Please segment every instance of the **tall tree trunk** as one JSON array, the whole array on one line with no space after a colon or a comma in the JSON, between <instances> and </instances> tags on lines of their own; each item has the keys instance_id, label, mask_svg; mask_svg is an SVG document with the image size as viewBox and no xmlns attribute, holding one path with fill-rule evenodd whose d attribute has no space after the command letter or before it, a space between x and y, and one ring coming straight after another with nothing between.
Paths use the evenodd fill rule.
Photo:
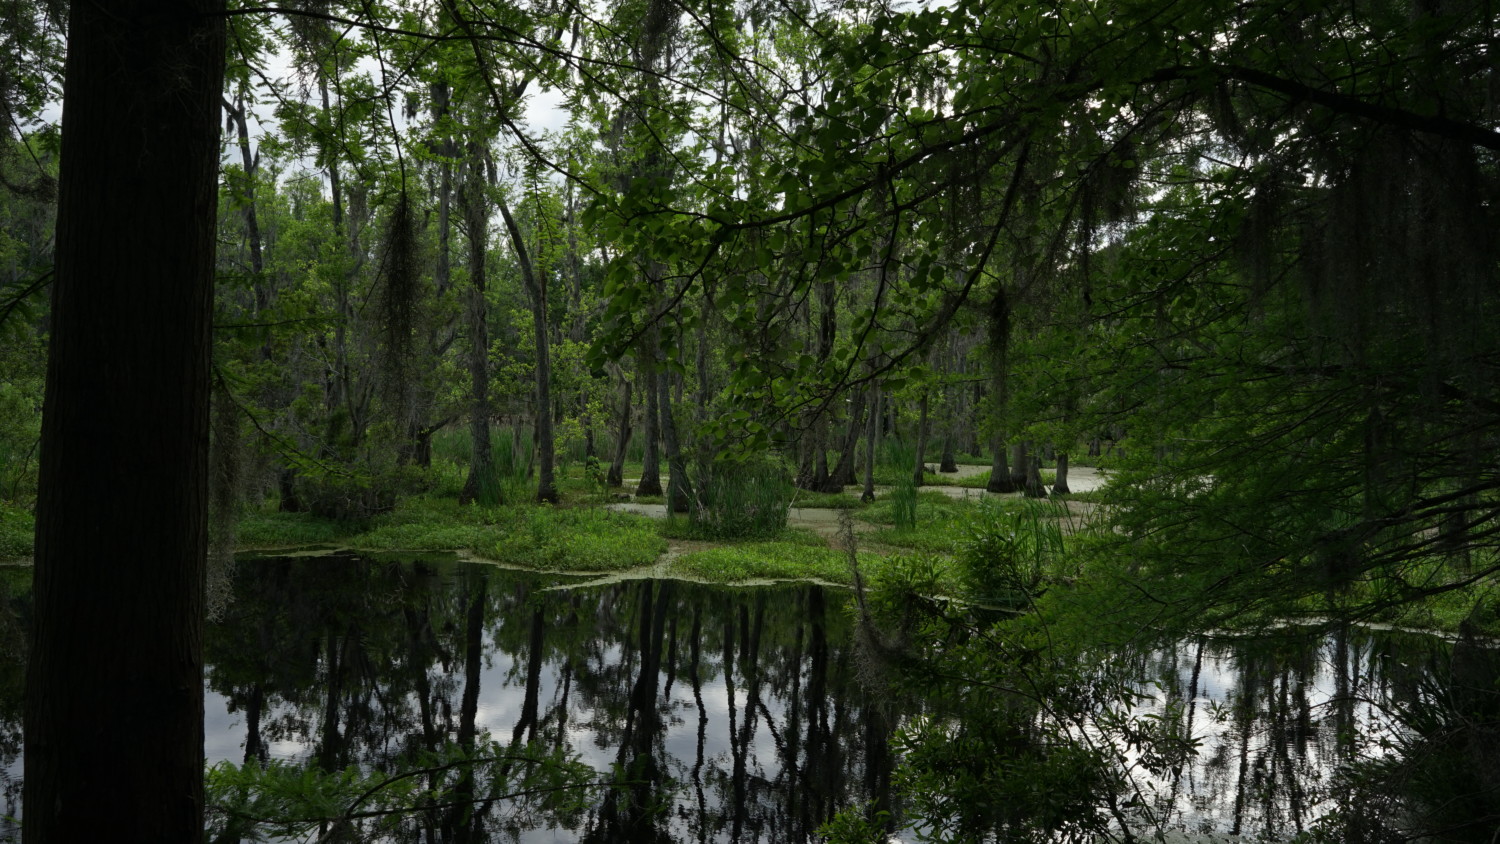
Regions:
<instances>
[{"instance_id":1,"label":"tall tree trunk","mask_svg":"<svg viewBox=\"0 0 1500 844\"><path fill-rule=\"evenodd\" d=\"M659 412L660 416L659 423L668 462L668 506L671 512L688 512L690 505L692 493L672 408L670 382L670 371L664 366L659 366L657 370Z\"/></svg>"},{"instance_id":2,"label":"tall tree trunk","mask_svg":"<svg viewBox=\"0 0 1500 844\"><path fill-rule=\"evenodd\" d=\"M263 281L264 265L255 194L255 175L259 158L251 152L243 95L233 105L225 98L222 105L236 127L237 142L245 177L241 200L244 204L244 213L251 268L256 278L254 288L257 314L267 307L267 292Z\"/></svg>"},{"instance_id":3,"label":"tall tree trunk","mask_svg":"<svg viewBox=\"0 0 1500 844\"><path fill-rule=\"evenodd\" d=\"M477 500L487 504L499 503L499 486L494 467L491 447L488 357L488 334L486 290L486 252L488 209L479 173L471 173L460 191L469 242L469 273L471 284L468 307L469 356L468 363L472 396L470 415L471 453L469 471L459 499L464 504Z\"/></svg>"},{"instance_id":4,"label":"tall tree trunk","mask_svg":"<svg viewBox=\"0 0 1500 844\"><path fill-rule=\"evenodd\" d=\"M854 395L839 459L830 474L824 492L841 492L843 487L855 484L855 457L859 441L866 425L866 392L861 390Z\"/></svg>"},{"instance_id":5,"label":"tall tree trunk","mask_svg":"<svg viewBox=\"0 0 1500 844\"><path fill-rule=\"evenodd\" d=\"M200 842L203 828L203 657L210 341L216 234L219 113L226 49L222 0L123 0L111 4L73 3L68 36L56 256L37 508L34 609L26 682L24 788L26 841ZM100 717L100 694L107 696L109 717Z\"/></svg>"},{"instance_id":6,"label":"tall tree trunk","mask_svg":"<svg viewBox=\"0 0 1500 844\"><path fill-rule=\"evenodd\" d=\"M1005 451L1006 438L1004 430L1008 400L1008 348L1010 328L1010 311L1004 288L1000 287L996 291L990 303L988 331L988 348L991 371L991 388L995 426L992 445L994 451L990 479L986 490L992 493L1012 493L1022 488L1025 478L1017 478L1013 470L1007 466Z\"/></svg>"},{"instance_id":7,"label":"tall tree trunk","mask_svg":"<svg viewBox=\"0 0 1500 844\"><path fill-rule=\"evenodd\" d=\"M1071 493L1067 482L1069 459L1068 453L1060 450L1056 455L1056 474L1053 486L1051 491L1053 495L1067 495Z\"/></svg>"},{"instance_id":8,"label":"tall tree trunk","mask_svg":"<svg viewBox=\"0 0 1500 844\"><path fill-rule=\"evenodd\" d=\"M623 486L623 469L632 433L631 414L631 383L622 377L622 394L613 459L607 475L606 483L609 488L616 488Z\"/></svg>"},{"instance_id":9,"label":"tall tree trunk","mask_svg":"<svg viewBox=\"0 0 1500 844\"><path fill-rule=\"evenodd\" d=\"M439 150L445 158L439 163L437 207L437 250L434 258L433 283L435 298L440 301L444 298L452 285L451 257L453 184L453 138L445 136L439 140ZM420 417L423 409L437 405L435 388L426 385L425 379L418 379L418 413L414 415L410 435L414 442L413 447L414 460L420 467L429 468L431 460L431 435L443 425L435 425ZM440 122L448 114L450 92L446 81L439 81L433 84L432 95L433 101L432 114L434 122ZM423 353L430 361L441 356L446 343L440 339L443 329L435 326L431 331L427 346Z\"/></svg>"},{"instance_id":10,"label":"tall tree trunk","mask_svg":"<svg viewBox=\"0 0 1500 844\"><path fill-rule=\"evenodd\" d=\"M864 458L864 482L861 498L863 502L868 503L874 501L874 470L877 434L882 410L881 394L878 386L872 383L870 387L871 394L870 409L866 433L866 446Z\"/></svg>"},{"instance_id":11,"label":"tall tree trunk","mask_svg":"<svg viewBox=\"0 0 1500 844\"><path fill-rule=\"evenodd\" d=\"M658 391L653 354L644 349L637 352L641 383L645 389L643 419L643 463L641 476L635 494L639 496L657 496L662 494L658 445Z\"/></svg>"},{"instance_id":12,"label":"tall tree trunk","mask_svg":"<svg viewBox=\"0 0 1500 844\"><path fill-rule=\"evenodd\" d=\"M549 331L547 312L547 291L545 281L535 274L522 234L506 202L501 199L499 207L518 259L524 283L531 295L535 338L536 404L535 417L538 464L538 484L537 501L556 504L559 500L554 477L555 445L553 433Z\"/></svg>"},{"instance_id":13,"label":"tall tree trunk","mask_svg":"<svg viewBox=\"0 0 1500 844\"><path fill-rule=\"evenodd\" d=\"M1027 485L1030 462L1029 449L1029 444L1023 441L1017 441L1012 447L1010 470L1010 483L1013 490L1024 491Z\"/></svg>"},{"instance_id":14,"label":"tall tree trunk","mask_svg":"<svg viewBox=\"0 0 1500 844\"><path fill-rule=\"evenodd\" d=\"M1024 483L1023 490L1026 497L1040 498L1046 495L1040 476L1041 459L1032 443L1028 442L1023 444L1021 451L1024 462Z\"/></svg>"},{"instance_id":15,"label":"tall tree trunk","mask_svg":"<svg viewBox=\"0 0 1500 844\"><path fill-rule=\"evenodd\" d=\"M998 431L994 436L992 442L992 462L989 482L986 487L986 491L999 494L1016 492L1011 476L1006 455L1007 451L1004 434Z\"/></svg>"},{"instance_id":16,"label":"tall tree trunk","mask_svg":"<svg viewBox=\"0 0 1500 844\"><path fill-rule=\"evenodd\" d=\"M954 451L954 438L951 427L945 436L940 461L939 471L945 473L956 473L958 468Z\"/></svg>"},{"instance_id":17,"label":"tall tree trunk","mask_svg":"<svg viewBox=\"0 0 1500 844\"><path fill-rule=\"evenodd\" d=\"M917 428L913 482L917 487L925 484L925 456L927 441L929 434L929 396L928 391L924 389L919 404L919 419Z\"/></svg>"}]
</instances>

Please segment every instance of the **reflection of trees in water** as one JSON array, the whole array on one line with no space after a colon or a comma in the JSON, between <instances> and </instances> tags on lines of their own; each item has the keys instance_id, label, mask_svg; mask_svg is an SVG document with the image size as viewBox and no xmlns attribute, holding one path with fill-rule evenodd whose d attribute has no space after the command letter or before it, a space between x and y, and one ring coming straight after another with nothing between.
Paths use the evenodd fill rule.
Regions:
<instances>
[{"instance_id":1,"label":"reflection of trees in water","mask_svg":"<svg viewBox=\"0 0 1500 844\"><path fill-rule=\"evenodd\" d=\"M837 808L871 799L890 777L885 721L872 726L849 667L847 621L818 586L734 590L683 583L644 581L549 591L545 577L479 566L420 564L404 566L326 557L310 561L266 561L240 567L237 600L209 639L209 682L243 718L247 762L289 752L314 756L329 771L352 765L387 771L414 766L425 752L490 736L563 748L620 771L621 783L584 816L576 833L599 840L806 840ZM409 825L413 836L449 841L492 840L526 825L486 796L487 782L442 773L465 805L420 813ZM867 774L866 751L871 746L882 760Z\"/></svg>"},{"instance_id":2,"label":"reflection of trees in water","mask_svg":"<svg viewBox=\"0 0 1500 844\"><path fill-rule=\"evenodd\" d=\"M1199 752L1156 778L1143 774L1138 782L1151 792L1153 813L1167 826L1206 829L1278 840L1309 832L1339 841L1382 841L1403 839L1454 824L1420 817L1410 776L1374 777L1375 772L1409 771L1396 750L1411 747L1410 730L1420 722L1415 713L1441 714L1444 721L1473 706L1454 701L1453 667L1463 662L1448 645L1432 637L1341 627L1323 636L1288 633L1260 640L1203 638L1164 646L1141 656L1134 670L1161 688L1154 711L1175 717L1183 735L1199 738ZM1488 807L1472 806L1464 813L1470 820L1483 817L1486 841L1497 825L1493 771L1500 760L1492 755L1483 767L1471 760L1462 777L1489 780ZM1493 651L1477 650L1490 656L1484 682L1492 695L1498 676ZM1463 742L1469 748L1485 731L1465 730ZM1448 788L1446 800L1478 788Z\"/></svg>"}]
</instances>

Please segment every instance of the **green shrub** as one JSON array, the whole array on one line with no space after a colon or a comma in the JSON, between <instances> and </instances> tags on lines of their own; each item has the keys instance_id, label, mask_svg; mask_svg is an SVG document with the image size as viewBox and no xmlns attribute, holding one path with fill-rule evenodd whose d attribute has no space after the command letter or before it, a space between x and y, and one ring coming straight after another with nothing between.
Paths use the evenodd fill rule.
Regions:
<instances>
[{"instance_id":1,"label":"green shrub","mask_svg":"<svg viewBox=\"0 0 1500 844\"><path fill-rule=\"evenodd\" d=\"M968 596L976 602L1013 609L1025 607L1037 592L1052 563L1064 553L1063 533L1057 519L1065 512L1059 506L1047 502L1025 501L1019 506L1003 506L997 502L984 501L969 521L956 555L958 570Z\"/></svg>"},{"instance_id":2,"label":"green shrub","mask_svg":"<svg viewBox=\"0 0 1500 844\"><path fill-rule=\"evenodd\" d=\"M28 509L0 501L0 559L14 559L32 556L33 550L33 540L35 528L34 514Z\"/></svg>"}]
</instances>

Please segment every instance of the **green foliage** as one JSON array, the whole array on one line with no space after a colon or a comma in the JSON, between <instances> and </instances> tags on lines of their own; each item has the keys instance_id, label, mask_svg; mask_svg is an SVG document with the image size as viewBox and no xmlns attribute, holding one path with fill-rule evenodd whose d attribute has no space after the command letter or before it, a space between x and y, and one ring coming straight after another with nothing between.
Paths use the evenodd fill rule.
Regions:
<instances>
[{"instance_id":1,"label":"green foliage","mask_svg":"<svg viewBox=\"0 0 1500 844\"><path fill-rule=\"evenodd\" d=\"M1066 513L1062 507L1044 502L1024 501L1018 506L1001 506L986 499L966 523L964 536L957 551L956 563L968 597L982 604L1012 609L1026 608L1065 553L1064 539L1059 519Z\"/></svg>"},{"instance_id":2,"label":"green foliage","mask_svg":"<svg viewBox=\"0 0 1500 844\"><path fill-rule=\"evenodd\" d=\"M688 513L696 538L712 539L770 538L785 530L788 508L792 499L793 489L784 467L771 458L740 463L721 463L714 466L707 477L700 479L697 498Z\"/></svg>"},{"instance_id":3,"label":"green foliage","mask_svg":"<svg viewBox=\"0 0 1500 844\"><path fill-rule=\"evenodd\" d=\"M32 554L35 529L35 521L33 511L0 500L0 560L10 560L28 557Z\"/></svg>"},{"instance_id":4,"label":"green foliage","mask_svg":"<svg viewBox=\"0 0 1500 844\"><path fill-rule=\"evenodd\" d=\"M252 512L241 516L235 530L235 537L239 546L246 549L281 548L335 543L358 532L359 524L342 522L310 513Z\"/></svg>"},{"instance_id":5,"label":"green foliage","mask_svg":"<svg viewBox=\"0 0 1500 844\"><path fill-rule=\"evenodd\" d=\"M833 844L886 844L892 839L889 828L893 821L890 812L885 810L874 811L869 805L857 805L843 808L816 830L820 840Z\"/></svg>"},{"instance_id":6,"label":"green foliage","mask_svg":"<svg viewBox=\"0 0 1500 844\"><path fill-rule=\"evenodd\" d=\"M26 503L33 499L36 493L44 377L45 345L32 335L20 340L10 338L0 341L0 501Z\"/></svg>"},{"instance_id":7,"label":"green foliage","mask_svg":"<svg viewBox=\"0 0 1500 844\"><path fill-rule=\"evenodd\" d=\"M220 762L205 772L207 840L270 841L321 835L320 840L372 840L416 834L420 815L434 805L498 803L509 822L525 820L561 826L573 823L602 789L590 767L577 760L540 746L512 749L491 740L470 749L451 743L437 752L416 754L395 771L366 773L353 765L341 771L325 772L314 759L304 764L272 760L268 765Z\"/></svg>"}]
</instances>

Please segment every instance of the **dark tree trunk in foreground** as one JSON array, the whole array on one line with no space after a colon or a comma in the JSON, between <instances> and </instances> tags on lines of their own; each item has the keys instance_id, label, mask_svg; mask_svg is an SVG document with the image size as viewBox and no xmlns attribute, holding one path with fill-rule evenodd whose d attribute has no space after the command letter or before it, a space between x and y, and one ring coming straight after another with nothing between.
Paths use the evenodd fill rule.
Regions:
<instances>
[{"instance_id":1,"label":"dark tree trunk in foreground","mask_svg":"<svg viewBox=\"0 0 1500 844\"><path fill-rule=\"evenodd\" d=\"M37 512L34 619L25 698L25 842L200 842L203 819L203 709L202 656L206 535L210 322L214 270L220 101L225 52L223 2L74 3L69 31L56 261Z\"/></svg>"}]
</instances>

